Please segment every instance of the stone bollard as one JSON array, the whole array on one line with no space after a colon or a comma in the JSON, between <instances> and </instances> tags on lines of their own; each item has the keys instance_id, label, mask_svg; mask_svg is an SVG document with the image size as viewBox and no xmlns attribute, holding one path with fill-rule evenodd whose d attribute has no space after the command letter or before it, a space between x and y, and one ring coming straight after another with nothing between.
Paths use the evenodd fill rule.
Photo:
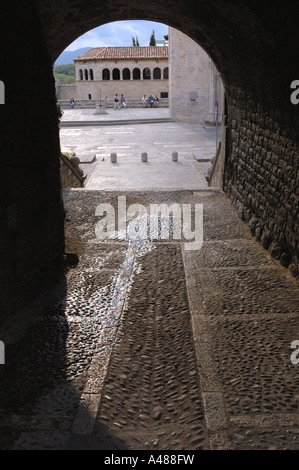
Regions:
<instances>
[{"instance_id":1,"label":"stone bollard","mask_svg":"<svg viewBox=\"0 0 299 470\"><path fill-rule=\"evenodd\" d=\"M117 163L117 154L115 153L111 153L111 163Z\"/></svg>"},{"instance_id":2,"label":"stone bollard","mask_svg":"<svg viewBox=\"0 0 299 470\"><path fill-rule=\"evenodd\" d=\"M172 152L172 161L174 162L178 162L178 152L174 152L173 154Z\"/></svg>"},{"instance_id":3,"label":"stone bollard","mask_svg":"<svg viewBox=\"0 0 299 470\"><path fill-rule=\"evenodd\" d=\"M147 162L148 160L148 154L147 153L143 153L142 152L141 157L142 162Z\"/></svg>"}]
</instances>

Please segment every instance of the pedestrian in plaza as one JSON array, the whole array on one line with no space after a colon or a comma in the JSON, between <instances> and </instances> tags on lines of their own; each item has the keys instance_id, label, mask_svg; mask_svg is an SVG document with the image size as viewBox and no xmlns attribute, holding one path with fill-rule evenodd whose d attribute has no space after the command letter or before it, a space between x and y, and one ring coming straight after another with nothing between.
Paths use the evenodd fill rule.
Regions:
<instances>
[{"instance_id":1,"label":"pedestrian in plaza","mask_svg":"<svg viewBox=\"0 0 299 470\"><path fill-rule=\"evenodd\" d=\"M114 99L114 110L120 109L119 106L119 101L118 96L119 95L115 94Z\"/></svg>"},{"instance_id":2,"label":"pedestrian in plaza","mask_svg":"<svg viewBox=\"0 0 299 470\"><path fill-rule=\"evenodd\" d=\"M74 109L75 102L73 96L70 100L70 104L72 109Z\"/></svg>"},{"instance_id":3,"label":"pedestrian in plaza","mask_svg":"<svg viewBox=\"0 0 299 470\"><path fill-rule=\"evenodd\" d=\"M146 108L147 106L147 99L146 95L143 95L142 100L143 107Z\"/></svg>"},{"instance_id":4,"label":"pedestrian in plaza","mask_svg":"<svg viewBox=\"0 0 299 470\"><path fill-rule=\"evenodd\" d=\"M122 95L124 94L121 94L120 103L120 108L122 108L126 109L127 107L124 96Z\"/></svg>"},{"instance_id":5,"label":"pedestrian in plaza","mask_svg":"<svg viewBox=\"0 0 299 470\"><path fill-rule=\"evenodd\" d=\"M108 106L108 98L106 95L104 99L105 106L105 110L107 110Z\"/></svg>"},{"instance_id":6,"label":"pedestrian in plaza","mask_svg":"<svg viewBox=\"0 0 299 470\"><path fill-rule=\"evenodd\" d=\"M149 97L149 104L151 108L153 108L154 102L154 98L151 94Z\"/></svg>"},{"instance_id":7,"label":"pedestrian in plaza","mask_svg":"<svg viewBox=\"0 0 299 470\"><path fill-rule=\"evenodd\" d=\"M158 107L159 105L159 100L157 95L155 95L154 100L154 107Z\"/></svg>"}]
</instances>

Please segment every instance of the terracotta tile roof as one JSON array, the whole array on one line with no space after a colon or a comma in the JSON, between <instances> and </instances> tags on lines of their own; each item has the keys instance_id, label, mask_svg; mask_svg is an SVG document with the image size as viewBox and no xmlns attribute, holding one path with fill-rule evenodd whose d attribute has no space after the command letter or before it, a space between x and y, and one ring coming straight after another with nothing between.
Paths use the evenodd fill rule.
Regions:
<instances>
[{"instance_id":1,"label":"terracotta tile roof","mask_svg":"<svg viewBox=\"0 0 299 470\"><path fill-rule=\"evenodd\" d=\"M106 47L94 48L81 55L74 59L74 61L102 59L110 60L121 59L143 59L168 58L168 46L146 46L134 47Z\"/></svg>"}]
</instances>

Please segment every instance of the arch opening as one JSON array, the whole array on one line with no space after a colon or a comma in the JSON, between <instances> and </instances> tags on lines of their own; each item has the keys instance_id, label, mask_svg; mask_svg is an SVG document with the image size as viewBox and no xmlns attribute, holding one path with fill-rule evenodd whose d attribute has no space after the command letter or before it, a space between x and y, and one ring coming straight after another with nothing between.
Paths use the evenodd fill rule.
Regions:
<instances>
[{"instance_id":1,"label":"arch opening","mask_svg":"<svg viewBox=\"0 0 299 470\"><path fill-rule=\"evenodd\" d=\"M134 68L133 71L133 80L139 80L141 79L141 75L140 70L139 68Z\"/></svg>"},{"instance_id":2,"label":"arch opening","mask_svg":"<svg viewBox=\"0 0 299 470\"><path fill-rule=\"evenodd\" d=\"M157 67L153 70L153 78L157 80L161 79L161 69Z\"/></svg>"},{"instance_id":3,"label":"arch opening","mask_svg":"<svg viewBox=\"0 0 299 470\"><path fill-rule=\"evenodd\" d=\"M32 118L22 122L23 108L16 122L28 146L28 161L36 168L41 147L25 138L38 130L45 140L46 151L43 158L47 164L48 174L44 174L41 168L36 169L35 181L26 173L26 179L35 189L38 181L49 181L53 183L37 190L44 198L27 194L20 181L20 191L13 202L17 205L26 199L28 206L36 208L35 213L40 225L41 247L49 246L49 259L54 255L61 256L63 241L58 169L59 145L53 79L50 69L50 57L54 61L59 55L75 38L94 27L111 21L136 18L161 21L187 34L206 50L219 70L227 92L226 139L228 146L225 154L223 187L237 206L239 214L248 222L252 219L253 229L268 247L275 242L279 248L279 256L286 265L290 257L298 266L298 258L293 239L294 229L298 226L290 206L297 183L298 151L297 147L298 109L290 103L290 84L298 75L298 64L292 59L297 56L298 43L295 5L286 9L285 5L266 1L262 9L257 1L246 4L237 0L233 6L224 2L198 2L195 8L191 0L167 0L161 9L155 8L155 4L148 4L133 0L126 6L119 0L111 1L104 10L99 1L78 0L75 7L73 2L65 2L62 9L61 2L40 0L26 4L28 15L22 2L17 5L19 13L18 22L20 29L16 36L22 41L22 34L34 39L23 46L28 57L20 73L8 53L4 58L2 79L6 86L6 97L14 96L14 103L26 103L26 110L33 109ZM38 86L29 83L24 99L24 87L17 86L21 77L27 83L33 69L39 79ZM48 219L44 221L45 205L41 201L50 200L56 205ZM14 161L20 161L23 149L21 145L16 145L11 154ZM45 243L48 226L57 234L52 236L60 243ZM276 168L290 166L288 177L284 179L284 170L274 172L272 161ZM286 41L285 30L294 33L294 42ZM47 114L39 106L47 99L49 104ZM19 238L32 242L22 228ZM32 104L27 95L37 95L41 98ZM11 22L14 17L7 6L5 12ZM8 200L4 210L12 211L12 201ZM7 30L7 38L15 42L11 32ZM28 21L20 23L19 18L27 16ZM278 212L278 208L286 210L283 217ZM270 158L265 171L263 164ZM8 73L15 70L15 78ZM278 222L273 231L273 220ZM37 57L40 65L34 65ZM53 155L57 156L57 161L53 162ZM11 135L9 127L6 134ZM272 181L276 186L271 188Z\"/></svg>"},{"instance_id":4,"label":"arch opening","mask_svg":"<svg viewBox=\"0 0 299 470\"><path fill-rule=\"evenodd\" d=\"M143 80L150 80L151 78L151 71L149 67L145 67L143 70Z\"/></svg>"},{"instance_id":5,"label":"arch opening","mask_svg":"<svg viewBox=\"0 0 299 470\"><path fill-rule=\"evenodd\" d=\"M131 78L131 74L130 69L126 68L124 68L122 73L123 75L123 80L130 80Z\"/></svg>"},{"instance_id":6,"label":"arch opening","mask_svg":"<svg viewBox=\"0 0 299 470\"><path fill-rule=\"evenodd\" d=\"M106 68L104 70L103 68L102 75L102 80L105 81L109 81L110 79L110 70Z\"/></svg>"},{"instance_id":7,"label":"arch opening","mask_svg":"<svg viewBox=\"0 0 299 470\"><path fill-rule=\"evenodd\" d=\"M115 82L116 81L120 80L121 76L120 75L120 70L118 68L114 68L112 72L112 78Z\"/></svg>"},{"instance_id":8,"label":"arch opening","mask_svg":"<svg viewBox=\"0 0 299 470\"><path fill-rule=\"evenodd\" d=\"M115 110L126 108L139 107L159 108L161 116L166 109L169 117L168 107L170 107L171 116L177 121L195 123L201 125L215 121L214 101L216 97L220 103L222 101L221 88L216 86L215 74L219 74L208 55L191 39L182 33L166 26L167 45L163 44L153 47L144 46L132 47L123 46L119 47L93 48L75 59L76 68L80 68L83 61L88 69L92 65L96 76L102 76L102 80L97 80L93 83L77 83L77 100L78 106L86 106L86 99L93 102L93 106L101 103L105 95L105 108L108 112L111 107ZM217 132L215 139L219 140L221 136L220 127L220 111L217 117ZM185 82L182 89L180 77L184 71L190 82ZM171 61L173 76L169 77L169 67ZM211 157L217 146L218 142L214 142ZM146 103L141 99L145 94L147 98ZM118 105L114 101L115 95L118 99ZM117 67L112 68L111 64L117 63ZM197 84L200 75L200 90ZM167 140L168 145L172 142ZM133 84L134 80L139 82ZM97 142L98 146L102 142ZM209 76L208 80L204 77ZM221 80L219 76L219 85Z\"/></svg>"}]
</instances>

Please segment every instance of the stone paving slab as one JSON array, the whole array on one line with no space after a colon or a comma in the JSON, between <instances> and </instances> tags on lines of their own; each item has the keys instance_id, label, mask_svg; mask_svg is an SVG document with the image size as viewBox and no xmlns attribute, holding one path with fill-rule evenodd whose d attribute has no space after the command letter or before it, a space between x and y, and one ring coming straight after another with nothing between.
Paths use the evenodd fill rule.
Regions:
<instances>
[{"instance_id":1,"label":"stone paving slab","mask_svg":"<svg viewBox=\"0 0 299 470\"><path fill-rule=\"evenodd\" d=\"M149 190L154 190L160 187L170 190L174 190L178 188L182 190L191 188L195 190L202 187L207 187L207 183L204 176L210 165L208 164L198 164L183 160L177 163L172 163L169 156L169 162L155 162L141 163L141 161L131 162L120 160L118 164L112 165L110 162L98 164L87 184L87 188L92 190L97 189L114 190L121 187L124 190L142 190L146 188Z\"/></svg>"},{"instance_id":2,"label":"stone paving slab","mask_svg":"<svg viewBox=\"0 0 299 470\"><path fill-rule=\"evenodd\" d=\"M226 409L221 431L216 428L210 437L211 449L299 449L297 437L299 430L298 409L299 385L297 368L291 362L291 343L298 337L299 325L299 285L288 271L271 258L268 253L245 232L240 238L231 237L228 231L222 230L225 218L230 225L233 217L224 201L217 205L211 197L205 204L206 215L205 232L209 224L220 222L221 230L215 240L208 238L200 252L183 252L184 262L201 386L203 395L217 393L219 409ZM204 399L205 415L213 414L213 409L208 401ZM234 227L238 227L234 235L242 235L242 222L235 220Z\"/></svg>"},{"instance_id":3,"label":"stone paving slab","mask_svg":"<svg viewBox=\"0 0 299 470\"><path fill-rule=\"evenodd\" d=\"M64 109L62 117L61 122L84 121L100 121L104 122L117 121L138 120L153 119L157 119L170 118L169 108L130 108L118 110L108 108L107 114L101 115L96 114L96 109Z\"/></svg>"},{"instance_id":4,"label":"stone paving slab","mask_svg":"<svg viewBox=\"0 0 299 470\"><path fill-rule=\"evenodd\" d=\"M205 176L210 166L210 161L216 154L215 129L211 128L204 128L200 125L179 123L168 123L129 125L124 126L120 124L99 129L95 127L60 129L61 146L72 148L83 163L81 167L87 176L85 187L90 190L118 190L122 188L128 190L173 190L202 189L208 187ZM112 165L110 157L111 153L116 153L118 157L117 163ZM148 153L148 162L143 164L140 157L143 152ZM178 152L179 158L178 163L172 162L172 152ZM204 162L199 163L193 155L199 156ZM95 158L97 159L92 163L86 164Z\"/></svg>"}]
</instances>

